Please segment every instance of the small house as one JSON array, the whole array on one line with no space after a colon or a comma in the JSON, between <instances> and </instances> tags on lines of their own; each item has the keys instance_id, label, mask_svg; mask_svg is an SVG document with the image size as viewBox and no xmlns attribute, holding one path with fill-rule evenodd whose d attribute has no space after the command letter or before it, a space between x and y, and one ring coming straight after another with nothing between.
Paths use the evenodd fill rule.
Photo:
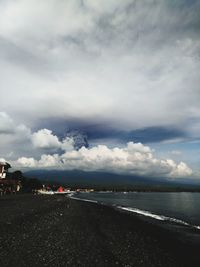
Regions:
<instances>
[{"instance_id":1,"label":"small house","mask_svg":"<svg viewBox=\"0 0 200 267\"><path fill-rule=\"evenodd\" d=\"M5 162L0 162L0 179L5 179L6 177L7 172L10 167L11 169L11 165L9 163Z\"/></svg>"}]
</instances>

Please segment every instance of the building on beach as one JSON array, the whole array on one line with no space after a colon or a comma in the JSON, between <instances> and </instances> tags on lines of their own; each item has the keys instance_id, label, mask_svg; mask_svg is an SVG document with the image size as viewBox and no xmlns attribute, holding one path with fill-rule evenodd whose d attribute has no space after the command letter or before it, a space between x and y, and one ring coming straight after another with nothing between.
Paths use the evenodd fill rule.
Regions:
<instances>
[{"instance_id":1,"label":"building on beach","mask_svg":"<svg viewBox=\"0 0 200 267\"><path fill-rule=\"evenodd\" d=\"M0 162L0 179L5 179L6 177L7 172L10 167L11 169L11 165L9 163L5 162Z\"/></svg>"},{"instance_id":2,"label":"building on beach","mask_svg":"<svg viewBox=\"0 0 200 267\"><path fill-rule=\"evenodd\" d=\"M7 194L11 194L19 192L21 186L20 181L16 180L12 178L12 175L9 175L8 171L11 166L10 164L4 161L0 161L0 196Z\"/></svg>"}]
</instances>

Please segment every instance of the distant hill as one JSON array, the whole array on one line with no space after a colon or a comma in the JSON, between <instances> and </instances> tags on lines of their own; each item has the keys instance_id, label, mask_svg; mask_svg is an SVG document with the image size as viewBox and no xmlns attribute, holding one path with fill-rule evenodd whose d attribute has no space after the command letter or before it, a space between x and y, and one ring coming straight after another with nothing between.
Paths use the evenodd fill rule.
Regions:
<instances>
[{"instance_id":1,"label":"distant hill","mask_svg":"<svg viewBox=\"0 0 200 267\"><path fill-rule=\"evenodd\" d=\"M90 187L105 189L115 189L132 190L136 189L147 190L153 189L158 190L173 190L177 189L186 190L193 190L200 189L200 183L195 185L193 181L189 182L186 180L180 179L176 180L172 180L161 178L150 178L134 176L126 175L119 175L110 173L96 172L72 171L48 170L32 170L24 173L25 176L30 177L37 178L44 181L52 181L67 185L71 187Z\"/></svg>"}]
</instances>

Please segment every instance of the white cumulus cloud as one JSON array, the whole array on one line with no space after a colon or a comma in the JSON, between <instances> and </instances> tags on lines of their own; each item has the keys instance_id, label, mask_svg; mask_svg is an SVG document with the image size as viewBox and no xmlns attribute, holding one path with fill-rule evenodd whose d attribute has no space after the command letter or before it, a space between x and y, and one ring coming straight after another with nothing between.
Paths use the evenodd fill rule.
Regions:
<instances>
[{"instance_id":1,"label":"white cumulus cloud","mask_svg":"<svg viewBox=\"0 0 200 267\"><path fill-rule=\"evenodd\" d=\"M40 157L41 153L46 153L47 150L56 152L60 149L64 151L69 151L74 149L74 141L73 137L65 137L61 139L58 136L54 135L52 131L48 129L41 129L35 132L33 132L30 128L23 124L19 124L12 119L8 114L4 112L0 112L0 157L6 157L10 160L20 156L24 161L24 155L32 156L33 154L36 158ZM34 162L29 165L33 166Z\"/></svg>"},{"instance_id":2,"label":"white cumulus cloud","mask_svg":"<svg viewBox=\"0 0 200 267\"><path fill-rule=\"evenodd\" d=\"M52 149L57 149L61 148L61 149L66 151L74 149L74 142L73 138L67 137L60 141L58 137L55 135L54 135L52 131L47 129L42 129L38 131L34 133L33 132L31 139L35 148Z\"/></svg>"},{"instance_id":3,"label":"white cumulus cloud","mask_svg":"<svg viewBox=\"0 0 200 267\"><path fill-rule=\"evenodd\" d=\"M117 147L111 148L105 145L97 145L87 149L84 145L78 149L75 145L74 137L68 137L60 138L48 129L41 129L33 133L30 128L22 124L14 123L11 117L5 113L0 113L0 120L3 122L1 126L5 130L0 133L1 157L5 158L4 149L8 152L8 146L10 149L8 159L12 166L18 168L36 168L75 170L108 172L122 174L161 177L184 177L191 176L192 172L191 168L184 162L177 163L171 159L160 159L155 157L153 151L149 146L139 143L129 142L125 147ZM14 152L17 148L19 157ZM177 151L172 151L177 155L178 155Z\"/></svg>"},{"instance_id":4,"label":"white cumulus cloud","mask_svg":"<svg viewBox=\"0 0 200 267\"><path fill-rule=\"evenodd\" d=\"M43 154L39 160L35 160L32 158L20 158L16 161L13 164L22 168L31 167L43 169L45 168L52 169L78 170L89 171L111 172L111 173L135 175L157 177L186 177L192 175L192 170L183 162L177 163L170 159L158 159L154 157L153 152L148 146L138 143L129 142L125 147L121 148L116 147L114 148L110 148L104 145L100 145L90 148L83 147L78 150L67 151L61 155L56 154L50 155Z\"/></svg>"},{"instance_id":5,"label":"white cumulus cloud","mask_svg":"<svg viewBox=\"0 0 200 267\"><path fill-rule=\"evenodd\" d=\"M33 133L32 137L32 141L34 146L40 148L58 148L60 147L60 143L57 136L52 134L52 131L47 129L42 129L38 131L34 133Z\"/></svg>"}]
</instances>

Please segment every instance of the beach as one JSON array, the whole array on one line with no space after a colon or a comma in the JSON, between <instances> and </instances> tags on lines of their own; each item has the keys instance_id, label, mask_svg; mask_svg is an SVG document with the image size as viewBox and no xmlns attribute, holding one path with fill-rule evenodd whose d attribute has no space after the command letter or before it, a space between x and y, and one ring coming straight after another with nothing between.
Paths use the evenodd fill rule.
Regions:
<instances>
[{"instance_id":1,"label":"beach","mask_svg":"<svg viewBox=\"0 0 200 267\"><path fill-rule=\"evenodd\" d=\"M47 196L27 194L20 195L7 195L0 198L0 266L85 266L89 267L100 266L188 266L200 266L200 258L198 254L199 245L188 238L182 240L175 231L171 231L166 228L161 228L150 221L144 220L139 216L114 209L114 208L98 204L75 200L70 199L64 196L57 195Z\"/></svg>"}]
</instances>

